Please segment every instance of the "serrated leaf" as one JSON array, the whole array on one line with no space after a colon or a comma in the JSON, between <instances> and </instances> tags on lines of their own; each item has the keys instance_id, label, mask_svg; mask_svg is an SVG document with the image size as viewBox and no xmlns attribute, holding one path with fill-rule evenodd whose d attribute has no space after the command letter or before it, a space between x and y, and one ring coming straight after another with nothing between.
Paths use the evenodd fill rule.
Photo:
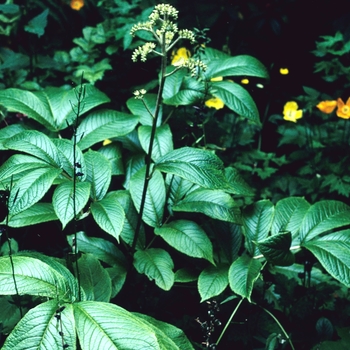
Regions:
<instances>
[{"instance_id":1,"label":"serrated leaf","mask_svg":"<svg viewBox=\"0 0 350 350\"><path fill-rule=\"evenodd\" d=\"M31 33L38 35L38 37L40 37L44 34L45 30L45 28L47 25L47 17L49 13L49 9L45 9L44 11L32 19L28 22L28 25L24 26L24 30Z\"/></svg>"},{"instance_id":2,"label":"serrated leaf","mask_svg":"<svg viewBox=\"0 0 350 350\"><path fill-rule=\"evenodd\" d=\"M8 224L9 227L21 227L33 225L54 220L59 220L55 212L51 203L36 203L24 211L10 217Z\"/></svg>"},{"instance_id":3,"label":"serrated leaf","mask_svg":"<svg viewBox=\"0 0 350 350\"><path fill-rule=\"evenodd\" d=\"M189 256L199 258L203 258L214 264L213 255L213 248L210 240L203 229L199 225L192 221L186 220L176 220L178 221L173 221L160 227L155 229L155 234L160 236L171 246L181 252Z\"/></svg>"},{"instance_id":4,"label":"serrated leaf","mask_svg":"<svg viewBox=\"0 0 350 350\"><path fill-rule=\"evenodd\" d=\"M310 207L305 216L299 230L299 235L301 243L304 243L312 239L321 234L339 227L345 226L350 224L350 207L346 204L339 201L331 200L324 200L316 203Z\"/></svg>"},{"instance_id":5,"label":"serrated leaf","mask_svg":"<svg viewBox=\"0 0 350 350\"><path fill-rule=\"evenodd\" d=\"M142 217L143 221L152 227L158 227L162 225L162 221L163 217L166 194L164 180L160 171L154 170L148 184L145 203ZM145 179L145 167L143 167L133 175L130 181L130 193L135 206L139 213L141 202Z\"/></svg>"},{"instance_id":6,"label":"serrated leaf","mask_svg":"<svg viewBox=\"0 0 350 350\"><path fill-rule=\"evenodd\" d=\"M220 294L225 290L228 285L228 275L229 265L220 264L222 265L214 266L210 265L201 272L198 279L198 290L201 297L201 302L207 300Z\"/></svg>"},{"instance_id":7,"label":"serrated leaf","mask_svg":"<svg viewBox=\"0 0 350 350\"><path fill-rule=\"evenodd\" d=\"M259 250L253 243L264 239L267 237L270 230L274 214L274 206L270 201L266 200L262 200L248 206L244 209L242 213L243 217L243 232L246 237L246 243L249 253L253 256L259 255Z\"/></svg>"},{"instance_id":8,"label":"serrated leaf","mask_svg":"<svg viewBox=\"0 0 350 350\"><path fill-rule=\"evenodd\" d=\"M83 119L77 130L77 135L82 138L77 142L81 150L84 150L95 144L104 140L114 138L125 135L132 131L136 126L139 120L139 117L134 115L123 113L112 110L98 110L100 111L93 112Z\"/></svg>"},{"instance_id":9,"label":"serrated leaf","mask_svg":"<svg viewBox=\"0 0 350 350\"><path fill-rule=\"evenodd\" d=\"M231 196L223 191L219 190L198 189L188 194L183 200L182 200L172 207L173 211L196 212L200 212L214 219L241 224L242 223L241 216L241 211L235 203Z\"/></svg>"},{"instance_id":10,"label":"serrated leaf","mask_svg":"<svg viewBox=\"0 0 350 350\"><path fill-rule=\"evenodd\" d=\"M238 294L246 298L250 301L251 296L254 284L258 277L259 277L262 265L257 259L254 259L246 255L242 255L236 260L230 266L228 275L230 287L234 293Z\"/></svg>"},{"instance_id":11,"label":"serrated leaf","mask_svg":"<svg viewBox=\"0 0 350 350\"><path fill-rule=\"evenodd\" d=\"M132 114L140 116L140 123L143 125L153 126L153 118L155 111L156 107L157 95L155 94L151 94L147 93L142 100L136 99L133 97L127 100L126 104L128 108ZM161 105L158 114L157 123L157 127L161 126L162 118L162 107ZM148 112L151 111L152 115ZM146 103L147 109L145 106Z\"/></svg>"},{"instance_id":12,"label":"serrated leaf","mask_svg":"<svg viewBox=\"0 0 350 350\"><path fill-rule=\"evenodd\" d=\"M227 179L227 181L232 189L232 193L236 195L248 196L252 196L254 193L252 189L246 182L239 173L237 169L231 167L227 167L226 169L225 167L225 175Z\"/></svg>"},{"instance_id":13,"label":"serrated leaf","mask_svg":"<svg viewBox=\"0 0 350 350\"><path fill-rule=\"evenodd\" d=\"M170 125L166 124L157 128L154 137L152 151L152 160L156 161L160 158L168 153L173 150L173 145L172 134L169 126ZM148 154L151 136L152 128L151 126L140 126L138 129L138 134L141 145L144 151Z\"/></svg>"},{"instance_id":14,"label":"serrated leaf","mask_svg":"<svg viewBox=\"0 0 350 350\"><path fill-rule=\"evenodd\" d=\"M224 169L222 161L212 153L208 151L189 147L182 147L184 148L175 149L159 159L156 163L156 169L168 173L174 174L179 176L205 188L216 189L230 190L230 189L224 174Z\"/></svg>"},{"instance_id":15,"label":"serrated leaf","mask_svg":"<svg viewBox=\"0 0 350 350\"><path fill-rule=\"evenodd\" d=\"M53 142L44 134L38 131L34 130L27 130L20 133L7 140L4 144L6 148L22 152L28 153L42 160L48 164L60 168L60 162L57 149Z\"/></svg>"},{"instance_id":16,"label":"serrated leaf","mask_svg":"<svg viewBox=\"0 0 350 350\"><path fill-rule=\"evenodd\" d=\"M226 81L222 81L220 82L214 82L210 88L209 91L212 95L222 100L226 106L239 115L244 117L255 124L260 125L259 113L256 105L250 94L242 87L238 84Z\"/></svg>"},{"instance_id":17,"label":"serrated leaf","mask_svg":"<svg viewBox=\"0 0 350 350\"><path fill-rule=\"evenodd\" d=\"M125 267L121 266L114 266L105 269L109 275L109 276L111 280L111 298L114 298L121 290L126 280L127 274L127 270Z\"/></svg>"},{"instance_id":18,"label":"serrated leaf","mask_svg":"<svg viewBox=\"0 0 350 350\"><path fill-rule=\"evenodd\" d=\"M70 222L74 217L74 215L78 215L80 211L84 208L88 201L90 193L90 183L84 182L77 182L74 190L73 182L65 182L56 187L53 196L53 206L56 214L62 224L62 229L64 229L68 222ZM74 197L75 199L75 208L74 205Z\"/></svg>"},{"instance_id":19,"label":"serrated leaf","mask_svg":"<svg viewBox=\"0 0 350 350\"><path fill-rule=\"evenodd\" d=\"M170 290L174 283L174 273L173 271L174 265L170 255L165 250L157 248L149 248L151 249L137 251L134 255L134 266L138 272L144 274L151 280L155 280L156 285L164 290Z\"/></svg>"},{"instance_id":20,"label":"serrated leaf","mask_svg":"<svg viewBox=\"0 0 350 350\"><path fill-rule=\"evenodd\" d=\"M91 191L90 195L93 200L101 200L106 194L110 184L111 180L111 166L108 160L101 153L91 150L90 150L84 154L86 169L86 181L91 182Z\"/></svg>"},{"instance_id":21,"label":"serrated leaf","mask_svg":"<svg viewBox=\"0 0 350 350\"><path fill-rule=\"evenodd\" d=\"M311 251L329 274L349 288L350 286L350 245L349 241L350 233L349 229L335 233L329 234L321 238L308 241L301 245L310 251Z\"/></svg>"},{"instance_id":22,"label":"serrated leaf","mask_svg":"<svg viewBox=\"0 0 350 350\"><path fill-rule=\"evenodd\" d=\"M51 186L56 177L60 174L61 170L59 169L54 169L50 167L45 168L41 168L35 169L19 179L11 190L9 202L13 204L9 207L9 214L14 215L19 213L27 209L40 200L44 196Z\"/></svg>"},{"instance_id":23,"label":"serrated leaf","mask_svg":"<svg viewBox=\"0 0 350 350\"><path fill-rule=\"evenodd\" d=\"M292 265L295 261L294 254L290 250L292 240L292 236L290 231L283 233L279 233L266 238L263 240L256 243L260 251L264 256L266 260L272 264L282 266L287 266Z\"/></svg>"},{"instance_id":24,"label":"serrated leaf","mask_svg":"<svg viewBox=\"0 0 350 350\"><path fill-rule=\"evenodd\" d=\"M98 151L109 160L111 167L112 173L111 171L112 176L115 175L123 175L125 174L123 161L122 156L123 158L123 153L124 151L120 143L113 142L113 143L102 147Z\"/></svg>"},{"instance_id":25,"label":"serrated leaf","mask_svg":"<svg viewBox=\"0 0 350 350\"><path fill-rule=\"evenodd\" d=\"M96 222L103 230L111 235L119 241L119 236L122 230L124 224L125 216L124 210L117 200L113 197L109 197L92 203L90 208L93 216Z\"/></svg>"},{"instance_id":26,"label":"serrated leaf","mask_svg":"<svg viewBox=\"0 0 350 350\"><path fill-rule=\"evenodd\" d=\"M167 174L166 177L166 183L168 191L168 201L170 205L173 205L178 203L185 195L189 190L195 186L193 183L181 177L171 174Z\"/></svg>"},{"instance_id":27,"label":"serrated leaf","mask_svg":"<svg viewBox=\"0 0 350 350\"><path fill-rule=\"evenodd\" d=\"M102 238L94 237L88 237L84 232L80 231L76 235L76 244L79 250L83 251L83 252L92 254L98 259L112 266L116 265L126 267L127 265L127 261L125 257L121 251L112 243ZM72 246L72 241L75 235L67 236L68 243Z\"/></svg>"},{"instance_id":28,"label":"serrated leaf","mask_svg":"<svg viewBox=\"0 0 350 350\"><path fill-rule=\"evenodd\" d=\"M26 128L29 128L22 124L12 124L0 129L0 150L4 150L7 148L2 144L8 139L28 129Z\"/></svg>"},{"instance_id":29,"label":"serrated leaf","mask_svg":"<svg viewBox=\"0 0 350 350\"><path fill-rule=\"evenodd\" d=\"M69 304L64 304L63 306L56 300L51 300L40 304L28 311L20 322L16 326L7 338L3 347L2 350L14 350L55 349L62 348L62 336L60 336L57 326L56 310L61 307L65 307L60 313L62 329L60 329L64 334L64 341L68 346L68 348L76 349L76 345L75 322L73 312L73 305Z\"/></svg>"}]
</instances>

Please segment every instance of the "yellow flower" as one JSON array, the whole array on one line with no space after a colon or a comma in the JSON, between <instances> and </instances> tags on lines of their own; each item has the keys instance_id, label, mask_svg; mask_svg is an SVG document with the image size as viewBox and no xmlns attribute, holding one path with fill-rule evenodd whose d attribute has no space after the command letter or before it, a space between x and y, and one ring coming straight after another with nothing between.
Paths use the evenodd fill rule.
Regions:
<instances>
[{"instance_id":1,"label":"yellow flower","mask_svg":"<svg viewBox=\"0 0 350 350\"><path fill-rule=\"evenodd\" d=\"M70 7L74 10L79 11L84 5L84 0L71 0Z\"/></svg>"},{"instance_id":2,"label":"yellow flower","mask_svg":"<svg viewBox=\"0 0 350 350\"><path fill-rule=\"evenodd\" d=\"M288 102L284 105L283 116L284 114L283 119L289 121L296 123L298 118L299 119L302 118L303 111L302 110L298 110L298 105L295 101L292 101Z\"/></svg>"},{"instance_id":3,"label":"yellow flower","mask_svg":"<svg viewBox=\"0 0 350 350\"><path fill-rule=\"evenodd\" d=\"M337 108L338 106L336 113L338 117L345 119L349 119L350 117L350 97L349 97L345 105L343 101L341 98L338 98L337 101Z\"/></svg>"},{"instance_id":4,"label":"yellow flower","mask_svg":"<svg viewBox=\"0 0 350 350\"><path fill-rule=\"evenodd\" d=\"M224 104L222 100L216 97L214 97L210 99L206 101L205 100L205 105L210 108L215 108L217 110L222 109L224 106Z\"/></svg>"},{"instance_id":5,"label":"yellow flower","mask_svg":"<svg viewBox=\"0 0 350 350\"><path fill-rule=\"evenodd\" d=\"M177 50L176 53L174 52L173 51L171 64L175 66L180 66L191 57L191 55L190 51L183 47Z\"/></svg>"},{"instance_id":6,"label":"yellow flower","mask_svg":"<svg viewBox=\"0 0 350 350\"><path fill-rule=\"evenodd\" d=\"M245 79L247 78L241 80L242 85L243 84L249 84L249 79Z\"/></svg>"},{"instance_id":7,"label":"yellow flower","mask_svg":"<svg viewBox=\"0 0 350 350\"><path fill-rule=\"evenodd\" d=\"M112 143L113 142L109 139L105 139L103 142L103 146L105 146Z\"/></svg>"},{"instance_id":8,"label":"yellow flower","mask_svg":"<svg viewBox=\"0 0 350 350\"><path fill-rule=\"evenodd\" d=\"M223 77L221 76L219 77L212 78L209 80L214 82L217 81L222 81L223 79Z\"/></svg>"},{"instance_id":9,"label":"yellow flower","mask_svg":"<svg viewBox=\"0 0 350 350\"><path fill-rule=\"evenodd\" d=\"M288 75L289 73L289 69L287 68L280 68L279 72L280 72L281 75Z\"/></svg>"},{"instance_id":10,"label":"yellow flower","mask_svg":"<svg viewBox=\"0 0 350 350\"><path fill-rule=\"evenodd\" d=\"M321 101L316 107L322 112L328 114L332 113L337 105L337 101L333 100L331 101L325 100L327 101Z\"/></svg>"}]
</instances>

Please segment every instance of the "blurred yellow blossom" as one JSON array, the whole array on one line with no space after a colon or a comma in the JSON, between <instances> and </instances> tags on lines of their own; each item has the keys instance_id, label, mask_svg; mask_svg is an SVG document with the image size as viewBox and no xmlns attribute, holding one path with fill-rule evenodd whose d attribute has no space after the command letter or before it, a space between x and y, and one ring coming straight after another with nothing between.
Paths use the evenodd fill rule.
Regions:
<instances>
[{"instance_id":1,"label":"blurred yellow blossom","mask_svg":"<svg viewBox=\"0 0 350 350\"><path fill-rule=\"evenodd\" d=\"M212 82L218 81L222 81L223 79L223 77L221 76L217 77L215 77L210 79L210 81L214 81Z\"/></svg>"},{"instance_id":2,"label":"blurred yellow blossom","mask_svg":"<svg viewBox=\"0 0 350 350\"><path fill-rule=\"evenodd\" d=\"M299 119L302 118L303 111L302 110L298 110L298 104L294 101L288 101L284 106L283 115L283 119L289 121L296 123L298 118Z\"/></svg>"},{"instance_id":3,"label":"blurred yellow blossom","mask_svg":"<svg viewBox=\"0 0 350 350\"><path fill-rule=\"evenodd\" d=\"M324 113L329 114L333 112L337 105L337 101L333 100L332 101L326 100L327 101L322 101L316 106L320 111Z\"/></svg>"},{"instance_id":4,"label":"blurred yellow blossom","mask_svg":"<svg viewBox=\"0 0 350 350\"><path fill-rule=\"evenodd\" d=\"M183 47L177 50L176 53L173 51L171 64L175 66L180 66L191 57L191 55L190 51Z\"/></svg>"},{"instance_id":5,"label":"blurred yellow blossom","mask_svg":"<svg viewBox=\"0 0 350 350\"><path fill-rule=\"evenodd\" d=\"M73 10L77 10L78 12L84 5L84 0L71 0L70 6Z\"/></svg>"},{"instance_id":6,"label":"blurred yellow blossom","mask_svg":"<svg viewBox=\"0 0 350 350\"><path fill-rule=\"evenodd\" d=\"M223 108L224 106L224 102L220 99L216 97L214 97L210 99L206 101L205 100L205 105L210 108L214 108L218 110Z\"/></svg>"},{"instance_id":7,"label":"blurred yellow blossom","mask_svg":"<svg viewBox=\"0 0 350 350\"><path fill-rule=\"evenodd\" d=\"M113 142L109 139L105 139L103 142L103 146L105 146L112 143Z\"/></svg>"},{"instance_id":8,"label":"blurred yellow blossom","mask_svg":"<svg viewBox=\"0 0 350 350\"><path fill-rule=\"evenodd\" d=\"M241 82L243 84L249 84L249 79L245 78L246 79L242 79Z\"/></svg>"},{"instance_id":9,"label":"blurred yellow blossom","mask_svg":"<svg viewBox=\"0 0 350 350\"><path fill-rule=\"evenodd\" d=\"M338 98L337 101L337 108L338 106L336 113L338 117L345 119L349 119L350 117L350 97L349 97L345 105L343 101L341 98Z\"/></svg>"},{"instance_id":10,"label":"blurred yellow blossom","mask_svg":"<svg viewBox=\"0 0 350 350\"><path fill-rule=\"evenodd\" d=\"M287 68L280 68L279 72L280 72L281 75L288 75L289 73L289 69Z\"/></svg>"}]
</instances>

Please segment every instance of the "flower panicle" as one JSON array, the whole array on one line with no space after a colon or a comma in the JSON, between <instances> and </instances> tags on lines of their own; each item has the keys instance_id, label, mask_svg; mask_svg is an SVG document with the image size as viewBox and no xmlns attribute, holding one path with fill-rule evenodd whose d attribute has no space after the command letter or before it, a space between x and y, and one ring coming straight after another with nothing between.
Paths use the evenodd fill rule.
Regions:
<instances>
[{"instance_id":1,"label":"flower panicle","mask_svg":"<svg viewBox=\"0 0 350 350\"><path fill-rule=\"evenodd\" d=\"M201 70L206 71L207 67L207 66L204 62L199 59L189 58L189 59L185 61L182 63L182 67L184 67L188 69L191 73L191 76L194 77L198 75L200 69Z\"/></svg>"},{"instance_id":2,"label":"flower panicle","mask_svg":"<svg viewBox=\"0 0 350 350\"><path fill-rule=\"evenodd\" d=\"M148 42L134 50L133 54L132 55L132 61L135 62L136 62L139 56L141 61L144 62L147 60L147 55L152 52L156 52L153 50L156 48L156 44L151 42Z\"/></svg>"}]
</instances>

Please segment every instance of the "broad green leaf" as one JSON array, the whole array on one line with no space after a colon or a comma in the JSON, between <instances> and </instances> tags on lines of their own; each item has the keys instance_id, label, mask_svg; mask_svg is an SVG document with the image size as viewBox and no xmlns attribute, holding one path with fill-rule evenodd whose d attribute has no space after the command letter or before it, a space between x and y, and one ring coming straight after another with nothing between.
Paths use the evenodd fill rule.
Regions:
<instances>
[{"instance_id":1,"label":"broad green leaf","mask_svg":"<svg viewBox=\"0 0 350 350\"><path fill-rule=\"evenodd\" d=\"M92 150L88 150L84 155L86 166L86 181L91 182L91 191L90 195L93 200L101 200L106 194L110 184L111 180L111 166L107 158L100 153Z\"/></svg>"},{"instance_id":2,"label":"broad green leaf","mask_svg":"<svg viewBox=\"0 0 350 350\"><path fill-rule=\"evenodd\" d=\"M198 280L198 273L194 271L190 270L186 268L181 268L175 272L175 282L184 283L193 282Z\"/></svg>"},{"instance_id":3,"label":"broad green leaf","mask_svg":"<svg viewBox=\"0 0 350 350\"><path fill-rule=\"evenodd\" d=\"M278 201L275 207L275 213L271 229L271 233L274 235L278 233L288 231L292 233L293 245L300 244L299 239L298 232L304 217L306 213L310 207L310 205L304 198L300 197L290 197Z\"/></svg>"},{"instance_id":4,"label":"broad green leaf","mask_svg":"<svg viewBox=\"0 0 350 350\"><path fill-rule=\"evenodd\" d=\"M46 296L50 298L61 298L66 301L72 301L72 296L70 288L64 276L55 269L46 263L36 258L14 255L12 259L15 273L13 276L12 265L9 257L0 257L0 294L5 295L13 295L17 294L13 279L15 275L17 289L19 294L24 294L42 296Z\"/></svg>"},{"instance_id":5,"label":"broad green leaf","mask_svg":"<svg viewBox=\"0 0 350 350\"><path fill-rule=\"evenodd\" d=\"M125 216L124 210L117 200L113 197L109 197L92 203L90 208L93 216L96 222L103 230L111 235L119 241L119 236L122 230L124 224Z\"/></svg>"},{"instance_id":6,"label":"broad green leaf","mask_svg":"<svg viewBox=\"0 0 350 350\"><path fill-rule=\"evenodd\" d=\"M135 99L135 97L130 98L126 103L128 108L132 114L140 116L140 123L143 125L153 126L153 117L155 113L155 110L157 98L157 94L146 94L142 100L138 99ZM162 120L162 104L158 113L157 126L158 128L161 124ZM146 105L148 107L145 107L145 103ZM152 114L151 116L150 111Z\"/></svg>"},{"instance_id":7,"label":"broad green leaf","mask_svg":"<svg viewBox=\"0 0 350 350\"><path fill-rule=\"evenodd\" d=\"M163 102L165 104L176 106L183 105L190 105L202 100L206 95L205 87L204 83L193 78L188 76L185 76L182 81L179 91L174 95L169 98L164 98ZM164 93L163 96L164 97Z\"/></svg>"},{"instance_id":8,"label":"broad green leaf","mask_svg":"<svg viewBox=\"0 0 350 350\"><path fill-rule=\"evenodd\" d=\"M200 212L214 219L236 223L242 223L240 210L230 195L221 190L216 190L202 189L200 188L190 193L182 200L172 207L173 211L196 212Z\"/></svg>"},{"instance_id":9,"label":"broad green leaf","mask_svg":"<svg viewBox=\"0 0 350 350\"><path fill-rule=\"evenodd\" d=\"M292 265L295 261L294 254L290 250L292 240L292 236L290 230L285 233L278 233L269 237L268 237L263 240L256 243L260 251L264 256L268 262L275 265L286 266Z\"/></svg>"},{"instance_id":10,"label":"broad green leaf","mask_svg":"<svg viewBox=\"0 0 350 350\"><path fill-rule=\"evenodd\" d=\"M301 245L310 251L311 251L329 274L349 288L350 286L350 244L349 240L350 236L350 230L346 230L335 233L331 233L318 239L309 240Z\"/></svg>"},{"instance_id":11,"label":"broad green leaf","mask_svg":"<svg viewBox=\"0 0 350 350\"><path fill-rule=\"evenodd\" d=\"M13 298L10 296L1 296L0 299L1 318L2 320L2 333L5 334L9 334L18 322L20 321L21 317L20 310L17 305L13 302ZM22 312L27 312L27 310L23 305L22 308Z\"/></svg>"},{"instance_id":12,"label":"broad green leaf","mask_svg":"<svg viewBox=\"0 0 350 350\"><path fill-rule=\"evenodd\" d=\"M84 182L77 182L74 190L73 182L65 182L56 187L54 192L52 202L53 200L53 207L57 216L62 224L62 229L64 229L68 222L69 222L73 219L75 215L77 216L87 203L89 198L90 192L90 183ZM73 204L75 199L75 205Z\"/></svg>"},{"instance_id":13,"label":"broad green leaf","mask_svg":"<svg viewBox=\"0 0 350 350\"><path fill-rule=\"evenodd\" d=\"M50 221L59 220L55 212L51 203L36 203L24 211L10 217L8 224L11 227L21 227L28 226Z\"/></svg>"},{"instance_id":14,"label":"broad green leaf","mask_svg":"<svg viewBox=\"0 0 350 350\"><path fill-rule=\"evenodd\" d=\"M105 269L109 275L109 276L111 280L111 299L115 297L121 290L126 280L128 269L122 266L114 266Z\"/></svg>"},{"instance_id":15,"label":"broad green leaf","mask_svg":"<svg viewBox=\"0 0 350 350\"><path fill-rule=\"evenodd\" d=\"M300 227L299 234L301 243L307 242L319 235L328 231L333 230L340 227L345 226L350 224L350 207L344 203L339 201L331 200L326 201L322 201L318 202L311 206L304 217L303 221Z\"/></svg>"},{"instance_id":16,"label":"broad green leaf","mask_svg":"<svg viewBox=\"0 0 350 350\"><path fill-rule=\"evenodd\" d=\"M56 147L49 137L42 133L38 131L34 130L27 130L20 133L7 140L4 144L6 148L30 154L42 160L48 164L60 168L60 160L58 155L58 151Z\"/></svg>"},{"instance_id":17,"label":"broad green leaf","mask_svg":"<svg viewBox=\"0 0 350 350\"><path fill-rule=\"evenodd\" d=\"M112 266L120 266L127 267L127 261L125 257L122 252L118 249L116 245L102 238L92 237L88 237L84 232L80 231L76 233L76 243L79 250L94 255L98 259ZM75 235L69 235L67 238L69 244L72 246L72 242Z\"/></svg>"},{"instance_id":18,"label":"broad green leaf","mask_svg":"<svg viewBox=\"0 0 350 350\"><path fill-rule=\"evenodd\" d=\"M194 349L190 342L182 330L168 323L157 320L147 315L139 313L134 313L132 314L146 321L148 325L152 328L156 335L162 349L181 350L194 350Z\"/></svg>"},{"instance_id":19,"label":"broad green leaf","mask_svg":"<svg viewBox=\"0 0 350 350\"><path fill-rule=\"evenodd\" d=\"M226 81L212 83L209 92L214 96L222 100L226 106L235 112L239 115L244 117L258 125L260 125L259 114L257 107L254 101L249 93L242 87L238 84Z\"/></svg>"},{"instance_id":20,"label":"broad green leaf","mask_svg":"<svg viewBox=\"0 0 350 350\"><path fill-rule=\"evenodd\" d=\"M166 194L164 180L160 171L154 170L148 184L145 203L142 217L143 221L152 227L158 227L162 225L162 221L163 217ZM140 211L141 201L144 187L145 177L145 167L143 167L133 175L130 181L130 193L133 201L138 212Z\"/></svg>"},{"instance_id":21,"label":"broad green leaf","mask_svg":"<svg viewBox=\"0 0 350 350\"><path fill-rule=\"evenodd\" d=\"M109 302L110 301L112 289L111 284L111 280L108 273L101 265L101 264L94 255L90 254L84 254L78 259L79 268L80 284L84 291L86 296L86 300ZM72 265L76 274L75 264Z\"/></svg>"},{"instance_id":22,"label":"broad green leaf","mask_svg":"<svg viewBox=\"0 0 350 350\"><path fill-rule=\"evenodd\" d=\"M80 137L78 145L82 151L97 143L105 140L125 135L132 131L136 126L139 120L138 116L128 114L111 110L98 110L100 111L91 112L88 116L83 119L77 130L78 139Z\"/></svg>"},{"instance_id":23,"label":"broad green leaf","mask_svg":"<svg viewBox=\"0 0 350 350\"><path fill-rule=\"evenodd\" d=\"M178 221L173 221L160 227L155 229L155 234L160 236L171 246L183 253L189 256L199 258L203 258L214 264L213 255L213 248L210 240L203 229L197 223L187 220L176 220Z\"/></svg>"},{"instance_id":24,"label":"broad green leaf","mask_svg":"<svg viewBox=\"0 0 350 350\"><path fill-rule=\"evenodd\" d=\"M4 150L7 148L2 144L8 139L28 129L27 128L26 125L16 123L18 124L12 124L0 129L0 150Z\"/></svg>"},{"instance_id":25,"label":"broad green leaf","mask_svg":"<svg viewBox=\"0 0 350 350\"><path fill-rule=\"evenodd\" d=\"M134 154L128 159L126 167L125 179L123 185L125 189L129 190L130 188L130 180L133 175L143 167L145 166L145 155L143 154Z\"/></svg>"},{"instance_id":26,"label":"broad green leaf","mask_svg":"<svg viewBox=\"0 0 350 350\"><path fill-rule=\"evenodd\" d=\"M270 201L266 200L262 200L246 207L243 211L243 232L246 237L246 244L250 255L255 256L259 254L259 249L255 246L254 242L260 241L266 238L270 230L274 214L274 206Z\"/></svg>"},{"instance_id":27,"label":"broad green leaf","mask_svg":"<svg viewBox=\"0 0 350 350\"><path fill-rule=\"evenodd\" d=\"M209 78L209 79L218 77L235 76L247 76L258 77L268 79L269 75L267 70L263 64L260 61L253 57L248 55L239 55L233 57L212 59L207 62L207 69L205 72L205 76Z\"/></svg>"},{"instance_id":28,"label":"broad green leaf","mask_svg":"<svg viewBox=\"0 0 350 350\"><path fill-rule=\"evenodd\" d=\"M65 129L68 125L72 125L76 117L76 114L72 107L71 101L74 107L76 99L76 94L74 89L67 90L54 87L49 87L43 90L33 92L12 88L0 91L0 104L10 111L20 112L35 120L51 131L57 131ZM88 84L83 86L85 90L84 99L84 107L83 112L85 113L91 109L99 105L110 101L106 95L93 86Z\"/></svg>"},{"instance_id":29,"label":"broad green leaf","mask_svg":"<svg viewBox=\"0 0 350 350\"><path fill-rule=\"evenodd\" d=\"M27 209L40 200L46 193L50 188L52 184L56 177L60 174L61 170L47 167L48 168L41 168L35 169L27 174L17 181L11 191L11 194L8 202L12 204L9 209L10 215L14 215L19 213Z\"/></svg>"},{"instance_id":30,"label":"broad green leaf","mask_svg":"<svg viewBox=\"0 0 350 350\"><path fill-rule=\"evenodd\" d=\"M205 53L203 59L203 60L205 63L209 63L210 61L219 59L223 61L224 60L233 57L222 51L209 47L205 47Z\"/></svg>"},{"instance_id":31,"label":"broad green leaf","mask_svg":"<svg viewBox=\"0 0 350 350\"><path fill-rule=\"evenodd\" d=\"M122 157L124 151L120 143L113 142L113 143L102 147L97 151L100 153L108 159L110 163L111 167L111 171L112 176L115 175L123 175L125 174L123 161Z\"/></svg>"},{"instance_id":32,"label":"broad green leaf","mask_svg":"<svg viewBox=\"0 0 350 350\"><path fill-rule=\"evenodd\" d=\"M172 134L169 126L170 125L166 124L157 128L154 137L152 151L152 160L157 161L161 157L173 150L173 145ZM139 138L143 149L148 154L151 135L152 126L139 126L138 131Z\"/></svg>"},{"instance_id":33,"label":"broad green leaf","mask_svg":"<svg viewBox=\"0 0 350 350\"><path fill-rule=\"evenodd\" d=\"M39 38L40 37L45 33L45 28L47 25L47 17L49 13L49 9L47 7L44 11L29 21L28 23L29 24L24 26L24 30L30 33L37 34Z\"/></svg>"},{"instance_id":34,"label":"broad green leaf","mask_svg":"<svg viewBox=\"0 0 350 350\"><path fill-rule=\"evenodd\" d=\"M225 167L225 173L227 180L229 184L232 189L232 193L236 195L247 196L253 196L254 194L253 190L252 189L245 181L236 169L231 167L227 167L226 169Z\"/></svg>"},{"instance_id":35,"label":"broad green leaf","mask_svg":"<svg viewBox=\"0 0 350 350\"><path fill-rule=\"evenodd\" d=\"M184 79L188 74L188 72L184 69L180 69L166 78L163 91L163 95L162 96L164 100L169 99L176 95L180 90L182 83ZM172 72L175 68L174 66L171 66L167 67L167 73L168 73Z\"/></svg>"},{"instance_id":36,"label":"broad green leaf","mask_svg":"<svg viewBox=\"0 0 350 350\"><path fill-rule=\"evenodd\" d=\"M171 174L167 174L166 177L166 185L168 189L168 201L170 205L173 205L178 203L185 195L189 190L195 186L193 183L181 177Z\"/></svg>"},{"instance_id":37,"label":"broad green leaf","mask_svg":"<svg viewBox=\"0 0 350 350\"><path fill-rule=\"evenodd\" d=\"M229 184L228 184L224 174L224 169L222 161L212 153L208 151L189 147L182 147L184 148L175 149L159 159L156 163L156 169L168 173L175 174L196 184L205 188L216 189L230 190Z\"/></svg>"},{"instance_id":38,"label":"broad green leaf","mask_svg":"<svg viewBox=\"0 0 350 350\"><path fill-rule=\"evenodd\" d=\"M149 249L136 251L134 255L134 266L138 272L144 274L151 280L155 280L157 286L164 290L170 290L174 283L174 274L173 270L174 266L171 256L165 250L157 248L151 248Z\"/></svg>"},{"instance_id":39,"label":"broad green leaf","mask_svg":"<svg viewBox=\"0 0 350 350\"><path fill-rule=\"evenodd\" d=\"M259 277L262 265L258 260L250 257L246 255L242 255L236 260L231 264L228 275L230 287L234 293L246 298L250 301L251 296L253 288L255 282Z\"/></svg>"},{"instance_id":40,"label":"broad green leaf","mask_svg":"<svg viewBox=\"0 0 350 350\"><path fill-rule=\"evenodd\" d=\"M75 323L72 304L62 304L55 300L51 300L40 304L37 306L29 310L22 319L16 326L7 338L1 350L15 350L54 349L62 349L62 336L58 333L62 331L64 335L64 343L68 345L67 349L76 349L76 344ZM57 310L64 308L59 314L62 321L60 324L62 328L58 327L58 321L56 317Z\"/></svg>"},{"instance_id":41,"label":"broad green leaf","mask_svg":"<svg viewBox=\"0 0 350 350\"><path fill-rule=\"evenodd\" d=\"M220 294L225 290L228 285L228 274L229 266L223 264L219 264L221 265L215 266L211 265L204 269L200 274L198 280L198 290L201 297L201 302L207 300Z\"/></svg>"},{"instance_id":42,"label":"broad green leaf","mask_svg":"<svg viewBox=\"0 0 350 350\"><path fill-rule=\"evenodd\" d=\"M162 339L158 339L160 336L158 331L155 332L152 326L148 322L118 306L113 304L101 302L86 301L74 304L74 314L76 322L76 328L78 336L82 349L87 350L103 349L114 350L126 349L139 350L151 349L154 350L169 350L178 349L172 347L168 348L164 348Z\"/></svg>"},{"instance_id":43,"label":"broad green leaf","mask_svg":"<svg viewBox=\"0 0 350 350\"><path fill-rule=\"evenodd\" d=\"M134 237L137 224L138 216L137 212L134 205L129 191L119 190L121 191L117 191L108 193L108 195L114 196L118 202L119 202L123 209L125 214L125 218L123 227L120 236L127 244L131 246L133 242ZM145 249L145 236L144 225L141 223L140 231L138 237L136 245L137 249Z\"/></svg>"}]
</instances>

